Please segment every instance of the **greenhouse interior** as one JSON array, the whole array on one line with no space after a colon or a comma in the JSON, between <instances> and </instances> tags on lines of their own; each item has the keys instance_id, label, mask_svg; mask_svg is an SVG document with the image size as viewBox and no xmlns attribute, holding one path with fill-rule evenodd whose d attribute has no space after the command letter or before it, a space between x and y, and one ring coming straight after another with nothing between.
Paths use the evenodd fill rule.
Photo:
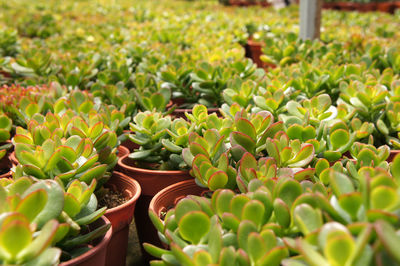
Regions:
<instances>
[{"instance_id":1,"label":"greenhouse interior","mask_svg":"<svg viewBox=\"0 0 400 266\"><path fill-rule=\"evenodd\" d=\"M400 266L400 1L379 0L0 0L0 261L1 265L50 266L121 266L125 265L184 266Z\"/></svg>"}]
</instances>

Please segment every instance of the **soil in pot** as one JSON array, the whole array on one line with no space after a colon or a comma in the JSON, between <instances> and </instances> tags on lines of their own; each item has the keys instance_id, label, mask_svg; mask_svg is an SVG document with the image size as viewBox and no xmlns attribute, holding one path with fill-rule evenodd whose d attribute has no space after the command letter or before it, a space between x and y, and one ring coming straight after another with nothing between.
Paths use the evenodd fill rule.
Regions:
<instances>
[{"instance_id":1,"label":"soil in pot","mask_svg":"<svg viewBox=\"0 0 400 266\"><path fill-rule=\"evenodd\" d=\"M128 246L129 232L129 227L132 221L136 203L141 191L140 185L134 180L119 172L114 171L112 176L105 186L108 191L99 202L100 205L104 205L108 207L108 209L105 215L110 221L113 227L113 234L107 250L106 265L115 266L125 266Z\"/></svg>"},{"instance_id":2,"label":"soil in pot","mask_svg":"<svg viewBox=\"0 0 400 266\"><path fill-rule=\"evenodd\" d=\"M110 227L104 236L100 238L94 240L89 246L89 250L83 254L75 258L61 263L60 266L100 266L105 265L107 247L111 239L112 233L112 227ZM103 216L90 225L90 228L93 230L105 224L111 224L107 218Z\"/></svg>"}]
</instances>

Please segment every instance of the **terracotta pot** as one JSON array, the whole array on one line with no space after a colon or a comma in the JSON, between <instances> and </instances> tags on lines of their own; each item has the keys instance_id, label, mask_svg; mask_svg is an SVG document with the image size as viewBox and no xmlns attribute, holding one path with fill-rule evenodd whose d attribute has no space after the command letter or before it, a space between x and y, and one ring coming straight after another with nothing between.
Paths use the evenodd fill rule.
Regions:
<instances>
[{"instance_id":1,"label":"terracotta pot","mask_svg":"<svg viewBox=\"0 0 400 266\"><path fill-rule=\"evenodd\" d=\"M261 62L260 56L263 55L262 48L264 44L264 43L257 41L251 40L253 39L248 39L247 43L245 47L246 55L250 55L249 56L258 67L263 68L264 68L267 72L269 68L274 68L277 66L276 65L263 62L262 60Z\"/></svg>"},{"instance_id":2,"label":"terracotta pot","mask_svg":"<svg viewBox=\"0 0 400 266\"><path fill-rule=\"evenodd\" d=\"M60 266L101 266L105 265L107 247L110 241L112 234L112 228L111 226L103 237L94 241L94 247L85 253L71 260L61 263ZM104 216L94 222L91 227L95 228L102 225L106 224L110 224L110 221Z\"/></svg>"},{"instance_id":3,"label":"terracotta pot","mask_svg":"<svg viewBox=\"0 0 400 266\"><path fill-rule=\"evenodd\" d=\"M10 169L12 168L12 164L10 160L10 156L13 148L10 148L5 155L0 161L0 172L2 172L4 173L0 175L0 178L10 178L12 175L12 173ZM7 143L11 143L11 141L7 141ZM3 144L5 144L4 142Z\"/></svg>"},{"instance_id":4,"label":"terracotta pot","mask_svg":"<svg viewBox=\"0 0 400 266\"><path fill-rule=\"evenodd\" d=\"M119 159L118 164L122 171L124 173L129 177L138 181L142 190L142 194L137 202L134 213L137 232L144 259L148 261L154 259L144 251L142 243L147 242L161 247L162 245L158 237L157 231L153 225L148 215L148 211L149 205L154 195L158 193L161 190L168 186L185 180L189 180L193 177L190 176L188 171L161 171L145 169L134 167L134 161L127 156L125 156Z\"/></svg>"},{"instance_id":5,"label":"terracotta pot","mask_svg":"<svg viewBox=\"0 0 400 266\"><path fill-rule=\"evenodd\" d=\"M199 187L194 180L187 180L172 185L167 187L160 191L154 196L149 205L149 212L153 212L159 217L161 217L162 213L168 211L172 207L176 206L179 201L189 195L197 195L197 196L201 195L205 192L210 191L206 188ZM162 243L163 247L168 248L168 244Z\"/></svg>"},{"instance_id":6,"label":"terracotta pot","mask_svg":"<svg viewBox=\"0 0 400 266\"><path fill-rule=\"evenodd\" d=\"M324 2L322 6L323 9L335 9L337 8L337 4L334 2Z\"/></svg>"},{"instance_id":7,"label":"terracotta pot","mask_svg":"<svg viewBox=\"0 0 400 266\"><path fill-rule=\"evenodd\" d=\"M395 4L392 3L394 2L379 2L381 3L377 3L377 10L378 10L382 12L390 13L394 13L395 8Z\"/></svg>"},{"instance_id":8,"label":"terracotta pot","mask_svg":"<svg viewBox=\"0 0 400 266\"><path fill-rule=\"evenodd\" d=\"M112 176L105 186L115 191L121 192L127 200L126 202L119 206L107 210L105 215L110 221L112 225L113 231L112 237L107 249L106 261L106 265L125 265L128 244L129 230L129 226L133 218L136 202L139 197L141 190L139 183L133 179L128 177L120 172L114 171Z\"/></svg>"},{"instance_id":9,"label":"terracotta pot","mask_svg":"<svg viewBox=\"0 0 400 266\"><path fill-rule=\"evenodd\" d=\"M177 118L182 118L187 119L185 113L185 112L192 113L192 109L175 109L172 113L173 116ZM219 108L207 108L208 110L208 114L216 113L218 117L220 117L222 116L219 110Z\"/></svg>"},{"instance_id":10,"label":"terracotta pot","mask_svg":"<svg viewBox=\"0 0 400 266\"><path fill-rule=\"evenodd\" d=\"M120 146L124 146L124 147L128 148L129 151L132 152L136 149L140 148L139 147L139 145L133 142L129 139L127 139L121 143ZM133 132L129 130L124 130L125 135L126 134L129 134Z\"/></svg>"},{"instance_id":11,"label":"terracotta pot","mask_svg":"<svg viewBox=\"0 0 400 266\"><path fill-rule=\"evenodd\" d=\"M376 10L377 8L377 4L375 3L363 3L361 4L360 4L358 8L359 8L358 11L363 12L371 12Z\"/></svg>"},{"instance_id":12,"label":"terracotta pot","mask_svg":"<svg viewBox=\"0 0 400 266\"><path fill-rule=\"evenodd\" d=\"M174 171L153 170L140 168L133 166L135 161L131 159L127 155L119 159L118 164L121 168L122 172L128 176L138 181L142 189L142 195L146 195L153 196L162 189L170 185L181 181L190 179L192 178L189 173L189 171L173 170Z\"/></svg>"},{"instance_id":13,"label":"terracotta pot","mask_svg":"<svg viewBox=\"0 0 400 266\"><path fill-rule=\"evenodd\" d=\"M400 150L392 150L391 149L390 154L387 160L388 162L392 162L394 158L397 154L400 154Z\"/></svg>"},{"instance_id":14,"label":"terracotta pot","mask_svg":"<svg viewBox=\"0 0 400 266\"><path fill-rule=\"evenodd\" d=\"M17 164L19 163L15 155L15 151L11 152L13 153L10 153L9 158L10 161L12 165L13 166L19 165Z\"/></svg>"},{"instance_id":15,"label":"terracotta pot","mask_svg":"<svg viewBox=\"0 0 400 266\"><path fill-rule=\"evenodd\" d=\"M121 145L118 148L118 152L117 156L120 158L128 154L130 154L130 150L126 147Z\"/></svg>"},{"instance_id":16,"label":"terracotta pot","mask_svg":"<svg viewBox=\"0 0 400 266\"><path fill-rule=\"evenodd\" d=\"M353 11L357 9L357 3L345 2L339 2L338 1L337 6L339 10L349 11Z\"/></svg>"},{"instance_id":17,"label":"terracotta pot","mask_svg":"<svg viewBox=\"0 0 400 266\"><path fill-rule=\"evenodd\" d=\"M162 212L165 212L171 208L169 207L174 207L179 201L189 195L195 195L199 196L206 192L211 191L207 188L204 188L197 185L194 179L188 180L176 183L167 187L160 191L155 195L150 203L149 207L149 211L153 212L159 217L161 217Z\"/></svg>"}]
</instances>

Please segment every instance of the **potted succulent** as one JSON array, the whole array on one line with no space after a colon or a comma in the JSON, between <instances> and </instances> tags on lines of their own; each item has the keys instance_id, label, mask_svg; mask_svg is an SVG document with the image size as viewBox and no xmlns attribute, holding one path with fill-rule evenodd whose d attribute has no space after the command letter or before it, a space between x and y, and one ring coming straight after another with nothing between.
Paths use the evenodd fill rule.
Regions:
<instances>
[{"instance_id":1,"label":"potted succulent","mask_svg":"<svg viewBox=\"0 0 400 266\"><path fill-rule=\"evenodd\" d=\"M104 206L109 208L105 215L109 218L114 229L107 253L107 261L113 261L120 265L125 263L127 244L127 237L126 233L131 222L136 201L140 194L140 187L138 183L122 174L117 172L110 173L117 159L116 154L116 134L107 128L99 116L88 116L90 123L86 124L85 120L73 114L68 110L61 116L48 113L45 117L38 114L28 123L28 130L17 127L17 133L13 139L15 146L15 156L18 164L15 170L15 178L28 174L40 179L54 178L67 185L74 180L80 180L89 184L95 179L98 183L96 193ZM117 205L111 205L113 197L117 197ZM46 134L52 132L54 134Z\"/></svg>"},{"instance_id":2,"label":"potted succulent","mask_svg":"<svg viewBox=\"0 0 400 266\"><path fill-rule=\"evenodd\" d=\"M44 180L36 181L30 177L22 177L14 180L2 179L0 188L3 202L8 202L12 197L17 205L9 204L3 204L1 211L5 219L1 227L3 239L12 233L13 237L8 237L6 242L2 242L6 251L2 253L1 259L5 262L22 264L30 261L47 265L57 264L59 260L66 261L66 265L76 264L95 265L104 265L106 248L111 236L111 226L107 218L101 218L105 211L105 207L97 210L97 201L93 192L96 186L95 180L89 186L75 179L67 188L52 180ZM90 242L102 236L102 240L96 243L96 247L90 250ZM97 220L97 224L93 223Z\"/></svg>"},{"instance_id":3,"label":"potted succulent","mask_svg":"<svg viewBox=\"0 0 400 266\"><path fill-rule=\"evenodd\" d=\"M173 123L170 116L155 112L145 111L147 112L140 112L134 117L133 122L130 124L132 133L129 137L133 142L141 146L132 153L120 158L118 164L122 172L128 176L138 181L142 190L142 196L138 199L135 210L135 218L139 239L141 243L145 242L158 243L157 233L150 221L147 214L149 204L153 196L159 191L169 185L191 178L181 155L182 147L186 147L188 140L188 134L192 130L188 122L182 119L176 119Z\"/></svg>"}]
</instances>

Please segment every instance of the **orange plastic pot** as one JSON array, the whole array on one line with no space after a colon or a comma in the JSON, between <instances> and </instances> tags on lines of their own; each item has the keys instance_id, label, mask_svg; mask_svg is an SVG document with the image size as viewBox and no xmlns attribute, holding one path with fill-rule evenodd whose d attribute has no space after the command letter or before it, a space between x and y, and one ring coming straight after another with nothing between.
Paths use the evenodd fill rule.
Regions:
<instances>
[{"instance_id":1,"label":"orange plastic pot","mask_svg":"<svg viewBox=\"0 0 400 266\"><path fill-rule=\"evenodd\" d=\"M134 165L134 160L130 159L127 155L119 159L118 164L123 173L139 182L142 190L142 194L137 201L134 214L138 237L141 244L145 242L153 244L161 248L162 244L158 237L157 231L153 225L148 215L149 205L154 195L166 187L179 182L192 179L188 171L164 171L144 169L132 166ZM148 261L154 258L145 252L142 245L141 246L144 260Z\"/></svg>"},{"instance_id":2,"label":"orange plastic pot","mask_svg":"<svg viewBox=\"0 0 400 266\"><path fill-rule=\"evenodd\" d=\"M392 2L380 2L382 3L377 3L377 9L382 12L390 13L394 13L394 11L396 7L394 3Z\"/></svg>"},{"instance_id":3,"label":"orange plastic pot","mask_svg":"<svg viewBox=\"0 0 400 266\"><path fill-rule=\"evenodd\" d=\"M199 196L206 192L210 189L199 187L195 182L195 180L187 180L172 185L165 188L156 194L151 201L149 205L149 212L153 212L159 217L161 217L162 213L168 211L172 207L176 206L179 201L189 195L195 195ZM168 244L163 243L162 244L166 249Z\"/></svg>"},{"instance_id":4,"label":"orange plastic pot","mask_svg":"<svg viewBox=\"0 0 400 266\"><path fill-rule=\"evenodd\" d=\"M60 266L104 266L106 261L106 255L107 247L111 239L112 233L112 227L110 227L106 234L101 238L94 240L93 246L90 250L83 254L71 260L61 263ZM105 216L103 216L90 225L91 228L94 229L105 224L112 224Z\"/></svg>"},{"instance_id":5,"label":"orange plastic pot","mask_svg":"<svg viewBox=\"0 0 400 266\"><path fill-rule=\"evenodd\" d=\"M392 150L391 149L390 154L387 160L388 162L392 162L395 156L399 154L400 154L400 150Z\"/></svg>"},{"instance_id":6,"label":"orange plastic pot","mask_svg":"<svg viewBox=\"0 0 400 266\"><path fill-rule=\"evenodd\" d=\"M129 226L133 219L136 202L140 196L141 190L139 183L133 179L128 177L120 172L114 171L112 176L105 186L115 191L121 192L126 199L130 199L121 205L107 210L105 215L111 222L113 228L113 232L111 240L108 246L106 258L106 265L114 266L121 265L125 265L127 251L129 232Z\"/></svg>"},{"instance_id":7,"label":"orange plastic pot","mask_svg":"<svg viewBox=\"0 0 400 266\"><path fill-rule=\"evenodd\" d=\"M175 206L179 201L189 195L195 195L199 196L206 192L210 189L201 187L197 185L194 179L188 180L176 183L167 187L160 191L155 195L150 203L149 207L149 211L153 212L159 217L161 217L161 213L166 212L171 206Z\"/></svg>"},{"instance_id":8,"label":"orange plastic pot","mask_svg":"<svg viewBox=\"0 0 400 266\"><path fill-rule=\"evenodd\" d=\"M142 195L154 196L157 193L164 188L170 185L181 181L190 179L192 178L189 173L189 171L174 170L172 171L156 170L146 169L140 168L133 166L135 161L129 158L129 155L125 155L119 159L118 164L120 167L122 172L128 176L138 181L141 187L142 191Z\"/></svg>"},{"instance_id":9,"label":"orange plastic pot","mask_svg":"<svg viewBox=\"0 0 400 266\"><path fill-rule=\"evenodd\" d=\"M10 160L10 154L12 153L7 152L7 153L0 161L0 170L4 173L0 175L0 178L10 178L12 175L12 173L10 169L12 168L12 164Z\"/></svg>"},{"instance_id":10,"label":"orange plastic pot","mask_svg":"<svg viewBox=\"0 0 400 266\"><path fill-rule=\"evenodd\" d=\"M121 145L118 147L118 151L117 156L120 158L130 153L129 149L126 147Z\"/></svg>"},{"instance_id":11,"label":"orange plastic pot","mask_svg":"<svg viewBox=\"0 0 400 266\"><path fill-rule=\"evenodd\" d=\"M19 163L15 155L15 151L11 152L13 153L10 153L9 158L10 161L12 165L13 166L19 165L17 164Z\"/></svg>"}]
</instances>

